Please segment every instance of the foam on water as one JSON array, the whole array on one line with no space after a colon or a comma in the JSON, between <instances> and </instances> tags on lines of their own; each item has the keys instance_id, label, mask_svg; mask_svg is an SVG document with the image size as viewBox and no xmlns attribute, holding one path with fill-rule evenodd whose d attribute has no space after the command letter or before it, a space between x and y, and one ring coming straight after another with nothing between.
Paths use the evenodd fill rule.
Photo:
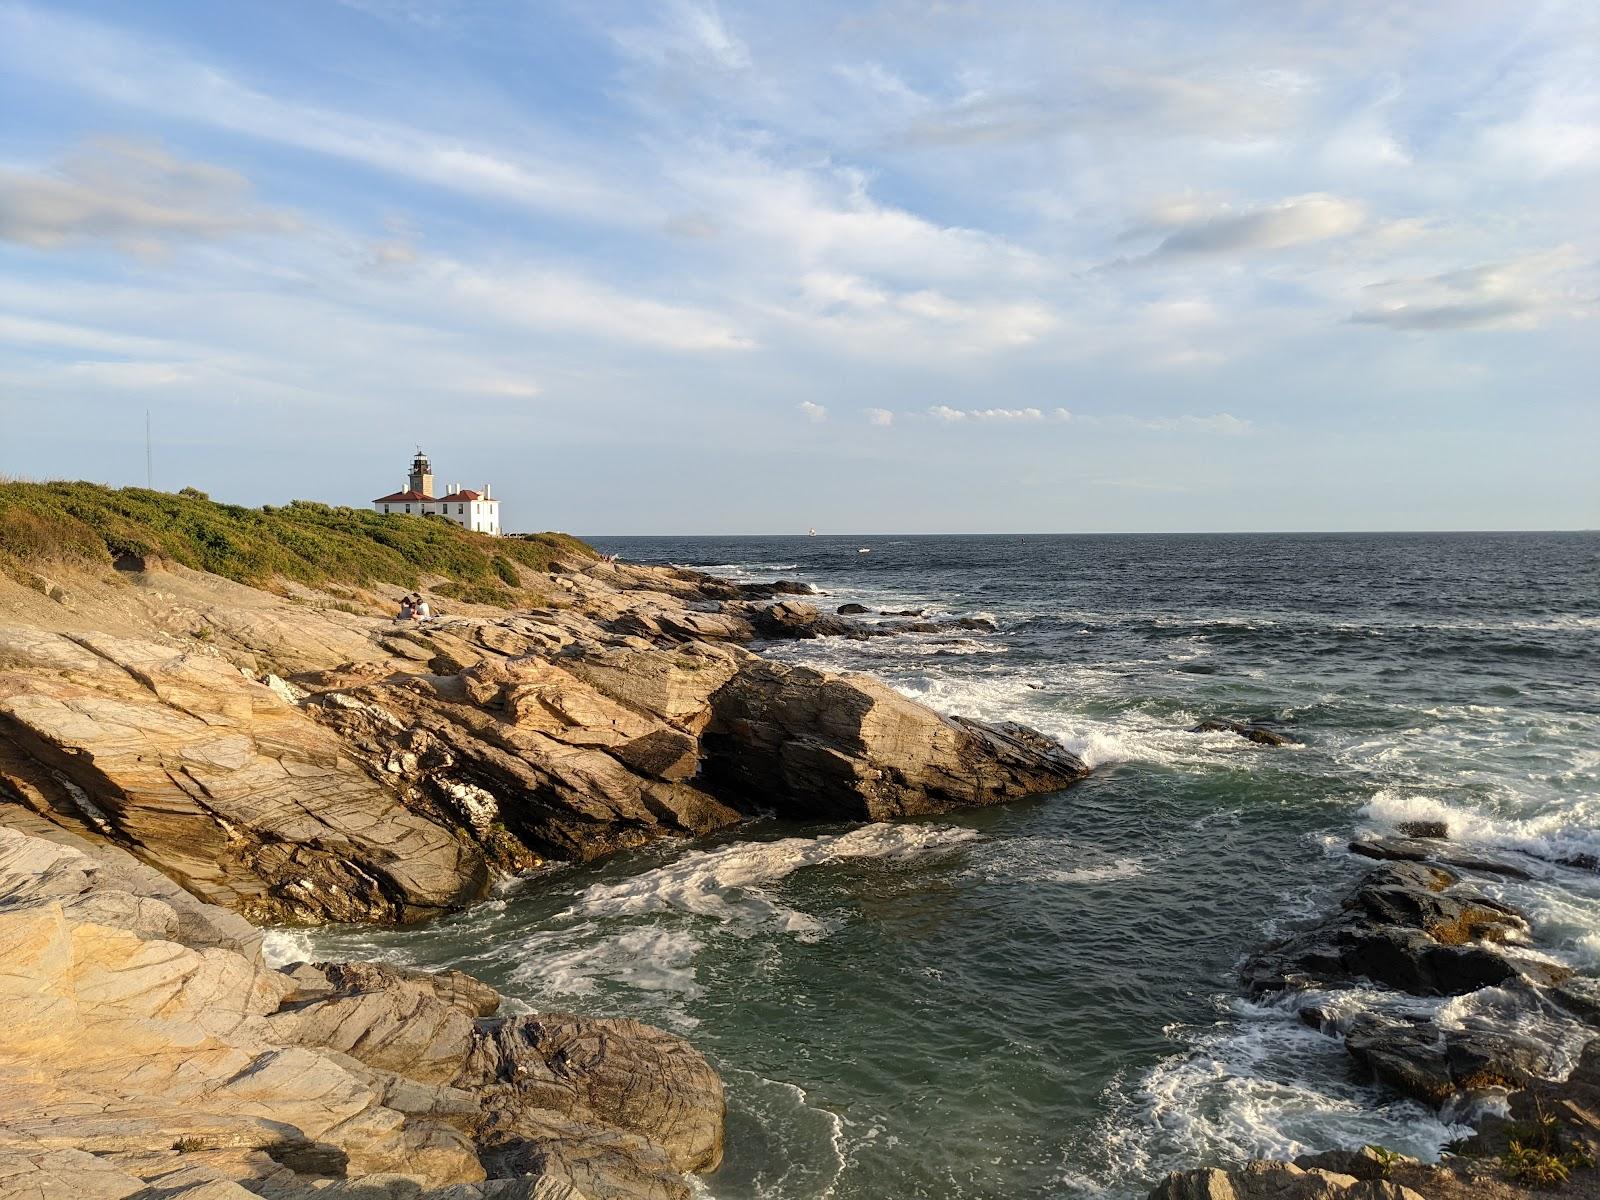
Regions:
<instances>
[{"instance_id":1,"label":"foam on water","mask_svg":"<svg viewBox=\"0 0 1600 1200\"><path fill-rule=\"evenodd\" d=\"M298 928L275 928L264 930L262 942L262 955L268 966L276 968L299 962L312 961L316 956L316 937L312 931Z\"/></svg>"},{"instance_id":2,"label":"foam on water","mask_svg":"<svg viewBox=\"0 0 1600 1200\"><path fill-rule=\"evenodd\" d=\"M1241 1163L1255 1157L1293 1158L1297 1153L1378 1143L1432 1161L1444 1146L1470 1133L1467 1127L1447 1121L1418 1104L1354 1080L1340 1040L1305 1026L1287 1006L1230 1000L1222 1020L1213 1030L1173 1028L1169 1035L1188 1046L1157 1065L1126 1089L1115 1088L1104 1138L1108 1157L1154 1175L1158 1163L1209 1162ZM1360 1006L1360 996L1350 995L1349 1004Z\"/></svg>"},{"instance_id":3,"label":"foam on water","mask_svg":"<svg viewBox=\"0 0 1600 1200\"><path fill-rule=\"evenodd\" d=\"M813 942L826 935L826 926L814 917L791 909L763 888L803 868L853 859L903 859L945 850L978 839L973 831L949 826L876 823L837 835L734 844L710 851L690 851L671 863L616 884L597 884L588 888L562 917L598 918L642 915L676 910L715 919L743 936L771 929Z\"/></svg>"},{"instance_id":4,"label":"foam on water","mask_svg":"<svg viewBox=\"0 0 1600 1200\"><path fill-rule=\"evenodd\" d=\"M1575 867L1600 848L1600 617L1594 616L1595 541L1485 538L965 539L864 540L815 538L607 545L626 556L703 563L741 579L799 578L872 610L918 609L935 621L992 611L999 630L773 644L770 655L830 670L868 670L942 712L1035 725L1102 769L1069 794L907 826L741 830L767 842L655 847L537 877L500 903L410 931L272 935L279 959L372 955L459 966L489 977L515 1004L635 1017L691 1033L728 1081L729 1163L698 1189L724 1200L966 1200L972 1196L1138 1200L1168 1168L1376 1142L1431 1158L1477 1114L1438 1114L1353 1078L1341 1040L1303 1025L1296 1009L1313 1002L1340 1027L1367 1011L1431 1017L1448 1028L1507 1023L1549 1048L1552 1074L1568 1066L1578 1034L1567 1015L1490 991L1447 1001L1355 988L1254 1005L1237 999L1237 956L1328 911L1363 868L1344 847L1361 827L1392 833L1403 820L1444 819L1462 846L1516 859L1532 880L1472 876L1470 884L1529 913L1538 953L1592 972L1600 967L1600 874ZM1300 753L1186 731L1204 717L1290 721Z\"/></svg>"},{"instance_id":5,"label":"foam on water","mask_svg":"<svg viewBox=\"0 0 1600 1200\"><path fill-rule=\"evenodd\" d=\"M1528 802L1523 811L1500 814L1449 802L1431 794L1383 789L1376 792L1361 810L1364 817L1389 830L1407 821L1444 821L1448 827L1450 840L1491 850L1513 850L1551 864L1600 861L1600 795L1576 797L1562 804Z\"/></svg>"}]
</instances>

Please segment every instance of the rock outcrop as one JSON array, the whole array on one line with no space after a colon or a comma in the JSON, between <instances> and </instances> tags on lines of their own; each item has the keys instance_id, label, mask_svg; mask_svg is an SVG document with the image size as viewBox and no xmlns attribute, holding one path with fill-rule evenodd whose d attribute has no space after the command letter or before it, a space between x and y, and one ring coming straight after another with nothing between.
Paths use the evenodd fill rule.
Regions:
<instances>
[{"instance_id":1,"label":"rock outcrop","mask_svg":"<svg viewBox=\"0 0 1600 1200\"><path fill-rule=\"evenodd\" d=\"M126 854L41 824L0 829L0 1087L0 1193L19 1196L224 1198L260 1194L283 1200L361 1194L468 1200L510 1195L558 1200L686 1200L683 1172L710 1169L721 1159L723 1102L720 1082L703 1058L679 1038L632 1022L562 1016L492 1017L501 1000L493 990L459 973L433 975L370 964L301 964L279 971L263 964L255 935L237 917L180 893Z\"/></svg>"},{"instance_id":2,"label":"rock outcrop","mask_svg":"<svg viewBox=\"0 0 1600 1200\"><path fill-rule=\"evenodd\" d=\"M861 819L921 816L1069 787L1088 772L1081 761L1044 736L1020 726L993 727L940 716L867 676L838 676L751 658L711 696L712 719L703 738L708 782L725 792L762 797L763 803L783 815Z\"/></svg>"},{"instance_id":3,"label":"rock outcrop","mask_svg":"<svg viewBox=\"0 0 1600 1200\"><path fill-rule=\"evenodd\" d=\"M552 861L581 861L658 838L707 834L759 809L856 819L921 815L1063 788L1085 774L1083 765L1049 740L1019 727L992 728L938 715L865 677L840 677L764 661L741 647L759 636L887 635L889 626L859 626L791 598L803 585L736 585L693 572L601 563L557 565L549 583L565 602L525 613L451 617L416 626L317 608L307 645L293 644L293 622L263 593L180 570L131 572L125 584L153 629L145 636L0 627L0 795L72 831L125 848L200 897L260 921L410 921L479 897L494 877ZM267 661L297 666L287 679L254 670ZM173 642L171 626L211 631Z\"/></svg>"},{"instance_id":4,"label":"rock outcrop","mask_svg":"<svg viewBox=\"0 0 1600 1200\"><path fill-rule=\"evenodd\" d=\"M1222 732L1231 733L1257 744L1275 747L1294 744L1294 739L1275 727L1275 723L1264 719L1260 719L1244 722L1221 718L1206 718L1190 729L1190 733L1205 733Z\"/></svg>"},{"instance_id":5,"label":"rock outcrop","mask_svg":"<svg viewBox=\"0 0 1600 1200\"><path fill-rule=\"evenodd\" d=\"M482 854L447 828L407 809L361 769L337 739L276 692L252 681L223 659L195 650L89 633L66 635L0 626L0 789L48 819L94 832L125 847L202 899L228 907L255 920L408 920L461 904L481 894L489 880Z\"/></svg>"},{"instance_id":6,"label":"rock outcrop","mask_svg":"<svg viewBox=\"0 0 1600 1200\"><path fill-rule=\"evenodd\" d=\"M1371 871L1345 900L1338 914L1250 957L1243 970L1246 989L1253 996L1295 988L1347 984L1362 978L1420 996L1457 995L1506 982L1535 967L1516 963L1491 944L1522 937L1528 929L1526 920L1506 906L1461 886L1458 875L1441 867L1397 862Z\"/></svg>"},{"instance_id":7,"label":"rock outcrop","mask_svg":"<svg viewBox=\"0 0 1600 1200\"><path fill-rule=\"evenodd\" d=\"M1530 928L1522 913L1477 891L1445 862L1489 876L1513 873L1447 841L1447 829L1438 823L1411 829L1406 838L1360 839L1350 849L1361 857L1383 860L1347 895L1337 913L1248 957L1241 976L1251 996L1295 995L1300 1019L1343 1041L1354 1065L1367 1076L1425 1104L1478 1113L1479 1135L1432 1166L1367 1147L1302 1156L1292 1164L1259 1160L1236 1170L1202 1168L1172 1173L1150 1193L1153 1200L1530 1200L1541 1191L1535 1174L1573 1174L1576 1195L1600 1195L1594 1164L1600 1155L1600 987L1539 955L1518 951ZM1336 1001L1341 989L1374 987L1406 996L1472 998L1470 1002L1422 1016L1415 1001L1361 1007L1353 1013ZM1510 1116L1491 1115L1503 1103ZM1494 1097L1487 1109L1473 1101Z\"/></svg>"}]
</instances>

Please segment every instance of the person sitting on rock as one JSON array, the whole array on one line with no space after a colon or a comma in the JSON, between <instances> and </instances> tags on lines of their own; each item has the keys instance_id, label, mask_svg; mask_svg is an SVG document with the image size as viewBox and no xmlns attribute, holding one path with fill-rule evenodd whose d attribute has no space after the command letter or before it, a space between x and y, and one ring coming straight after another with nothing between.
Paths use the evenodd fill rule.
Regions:
<instances>
[{"instance_id":1,"label":"person sitting on rock","mask_svg":"<svg viewBox=\"0 0 1600 1200\"><path fill-rule=\"evenodd\" d=\"M413 617L412 598L408 595L402 598L399 611L395 619L398 622L410 621Z\"/></svg>"},{"instance_id":2,"label":"person sitting on rock","mask_svg":"<svg viewBox=\"0 0 1600 1200\"><path fill-rule=\"evenodd\" d=\"M429 602L419 594L415 599L413 610L415 618L418 622L426 622L432 620L432 611Z\"/></svg>"}]
</instances>

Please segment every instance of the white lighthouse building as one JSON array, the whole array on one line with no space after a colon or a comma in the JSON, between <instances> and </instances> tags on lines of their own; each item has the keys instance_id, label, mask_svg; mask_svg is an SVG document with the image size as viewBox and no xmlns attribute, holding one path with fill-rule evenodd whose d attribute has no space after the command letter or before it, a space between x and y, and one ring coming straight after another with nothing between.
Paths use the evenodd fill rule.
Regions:
<instances>
[{"instance_id":1,"label":"white lighthouse building","mask_svg":"<svg viewBox=\"0 0 1600 1200\"><path fill-rule=\"evenodd\" d=\"M430 461L419 447L411 466L406 490L373 500L374 510L385 515L439 516L449 520L470 531L498 536L501 532L498 500L493 498L491 486L486 483L481 492L446 484L444 495L434 496L435 478Z\"/></svg>"}]
</instances>

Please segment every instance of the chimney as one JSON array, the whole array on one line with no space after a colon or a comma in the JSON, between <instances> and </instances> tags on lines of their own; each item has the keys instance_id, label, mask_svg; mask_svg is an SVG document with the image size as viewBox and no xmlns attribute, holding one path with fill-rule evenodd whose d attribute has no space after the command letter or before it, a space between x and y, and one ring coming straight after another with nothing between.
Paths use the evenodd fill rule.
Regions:
<instances>
[{"instance_id":1,"label":"chimney","mask_svg":"<svg viewBox=\"0 0 1600 1200\"><path fill-rule=\"evenodd\" d=\"M483 495L483 499L486 501L492 499L492 489L490 484L486 483L484 486Z\"/></svg>"}]
</instances>

